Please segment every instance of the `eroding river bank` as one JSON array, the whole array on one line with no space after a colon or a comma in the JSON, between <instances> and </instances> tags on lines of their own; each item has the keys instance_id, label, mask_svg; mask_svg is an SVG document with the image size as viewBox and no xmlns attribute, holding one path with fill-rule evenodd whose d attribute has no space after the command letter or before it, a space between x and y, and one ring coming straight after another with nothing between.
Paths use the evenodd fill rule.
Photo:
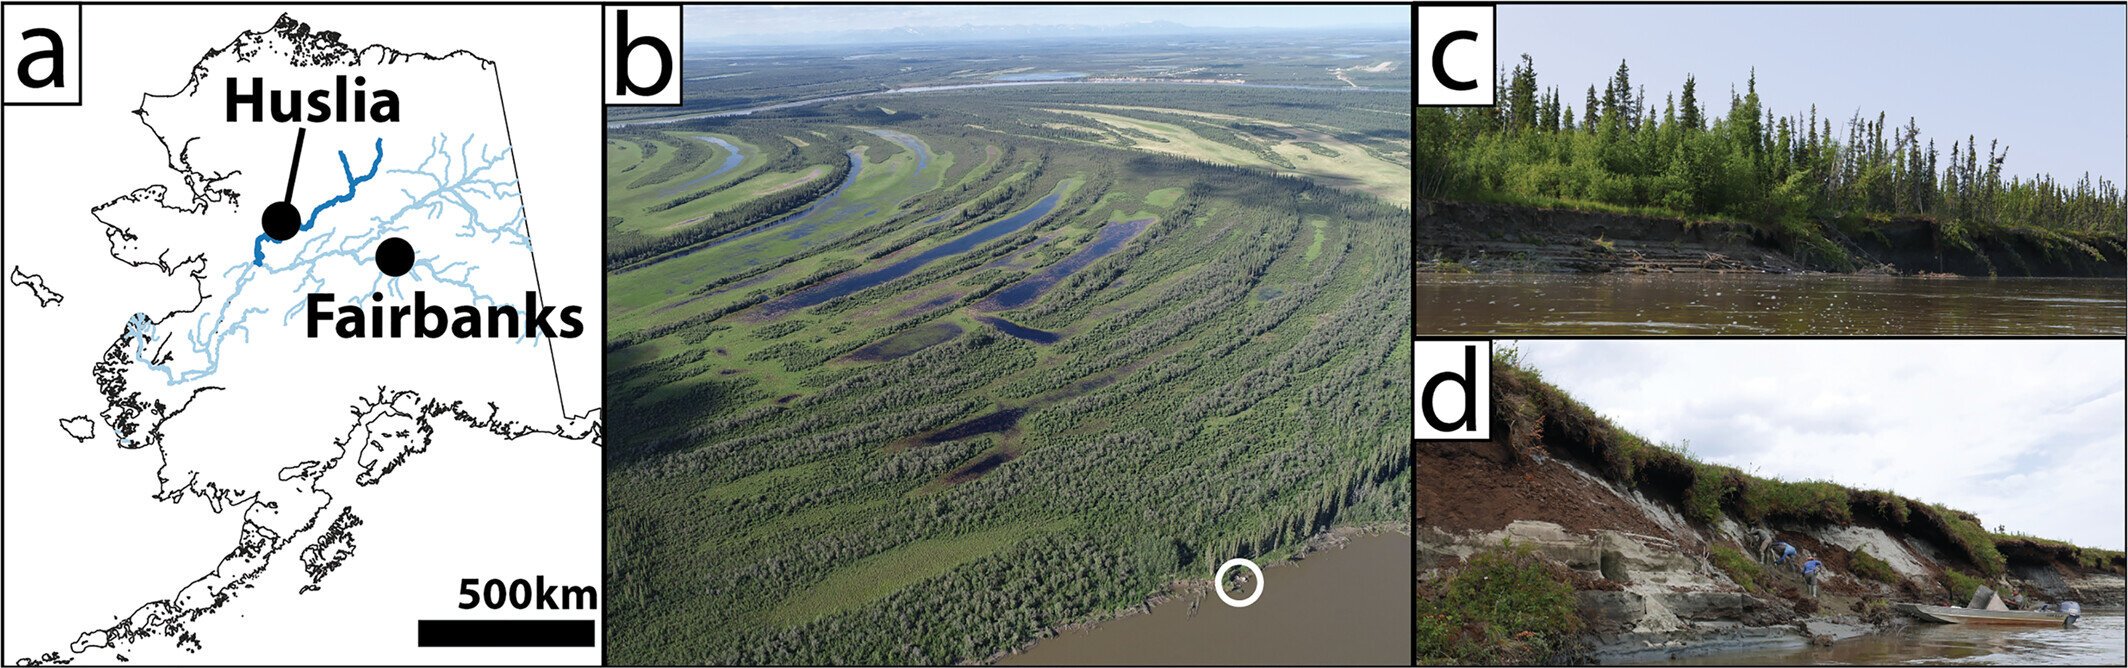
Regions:
<instances>
[{"instance_id":1,"label":"eroding river bank","mask_svg":"<svg viewBox=\"0 0 2128 668\"><path fill-rule=\"evenodd\" d=\"M1828 225L1825 239L1779 239L1752 225L1488 204L1421 201L1415 239L1415 332L1422 335L1515 334L1542 335L1679 334L1821 335L2115 335L2128 333L2128 276L2121 239L2046 239L2010 231L1986 232L1969 241L1952 240L1930 220L1898 220L1847 233Z\"/></svg>"},{"instance_id":2,"label":"eroding river bank","mask_svg":"<svg viewBox=\"0 0 2128 668\"><path fill-rule=\"evenodd\" d=\"M1928 279L1879 276L1731 274L1654 275L1634 274L1419 274L1415 281L1416 331L1423 335L1482 334L1573 335L1658 334L1837 335L2115 335L2128 333L2128 283L2118 279L2062 278L1956 278Z\"/></svg>"}]
</instances>

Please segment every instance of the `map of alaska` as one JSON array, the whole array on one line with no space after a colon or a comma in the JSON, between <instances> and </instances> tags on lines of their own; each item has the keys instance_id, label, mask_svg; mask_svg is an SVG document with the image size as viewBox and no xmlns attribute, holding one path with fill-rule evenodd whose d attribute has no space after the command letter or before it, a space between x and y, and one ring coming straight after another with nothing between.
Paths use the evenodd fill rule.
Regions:
<instances>
[{"instance_id":1,"label":"map of alaska","mask_svg":"<svg viewBox=\"0 0 2128 668\"><path fill-rule=\"evenodd\" d=\"M228 546L225 555L193 579L139 594L141 604L21 662L27 664L133 661L210 661L213 640L195 631L196 621L261 596L295 596L331 586L330 575L355 556L365 521L347 500L351 489L390 486L390 475L460 444L550 438L601 444L600 409L562 406L551 339L534 327L515 328L514 335L473 340L357 339L312 335L306 317L314 299L342 312L409 304L415 300L470 309L529 307L541 288L495 63L465 51L434 55L346 43L341 35L283 15L265 30L245 31L199 58L187 80L142 96L135 128L112 128L113 141L158 141L168 164L170 181L123 189L89 213L104 227L113 274L135 282L177 282L195 297L174 303L140 303L130 318L109 324L110 342L99 359L81 360L101 395L101 412L61 423L67 434L87 442L152 453L162 461L155 480L112 480L142 492L141 502L192 504L242 518L238 533L199 538ZM262 211L285 199L300 214L301 230L284 241L262 233ZM380 270L379 253L386 239L400 239L414 250L408 267L397 276ZM295 591L253 591L269 569L297 569L304 585Z\"/></svg>"}]
</instances>

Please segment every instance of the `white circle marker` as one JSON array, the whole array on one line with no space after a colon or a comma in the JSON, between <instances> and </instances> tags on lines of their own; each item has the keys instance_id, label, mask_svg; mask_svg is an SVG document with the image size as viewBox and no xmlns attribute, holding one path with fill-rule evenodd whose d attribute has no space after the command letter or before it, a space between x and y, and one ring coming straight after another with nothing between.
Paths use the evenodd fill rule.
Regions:
<instances>
[{"instance_id":1,"label":"white circle marker","mask_svg":"<svg viewBox=\"0 0 2128 668\"><path fill-rule=\"evenodd\" d=\"M1246 607L1254 603L1263 593L1265 581L1262 571L1253 561L1245 558L1234 558L1223 563L1215 572L1213 580L1215 592L1223 602L1232 607ZM1237 566L1244 567L1252 573L1256 590L1245 598L1237 600L1229 596L1225 590L1223 577L1226 571Z\"/></svg>"}]
</instances>

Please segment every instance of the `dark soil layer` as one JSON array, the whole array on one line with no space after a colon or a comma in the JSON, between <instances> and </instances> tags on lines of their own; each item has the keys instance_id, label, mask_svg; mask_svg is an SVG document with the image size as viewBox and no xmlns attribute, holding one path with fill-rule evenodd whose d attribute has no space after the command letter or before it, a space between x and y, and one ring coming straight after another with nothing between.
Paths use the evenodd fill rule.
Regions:
<instances>
[{"instance_id":1,"label":"dark soil layer","mask_svg":"<svg viewBox=\"0 0 2128 668\"><path fill-rule=\"evenodd\" d=\"M1416 470L1424 484L1417 485L1415 503L1418 524L1456 531L1491 531L1500 529L1517 520L1536 520L1556 523L1575 533L1590 533L1597 529L1612 529L1666 537L1670 534L1649 521L1640 510L1597 488L1597 484L1559 466L1519 466L1507 445L1490 442L1420 442L1414 449Z\"/></svg>"},{"instance_id":2,"label":"dark soil layer","mask_svg":"<svg viewBox=\"0 0 2128 668\"><path fill-rule=\"evenodd\" d=\"M1452 262L1470 270L1559 273L1648 272L1844 272L1856 267L1879 272L1885 267L1902 274L1943 273L1973 276L2097 277L2128 275L2120 241L2093 248L2103 259L2067 245L2013 230L1982 235L1968 248L1950 239L1932 220L1907 219L1871 224L1862 231L1827 230L1830 241L1852 255L1853 265L1833 263L1818 254L1799 252L1801 242L1745 224L1686 220L1626 214L1542 209L1516 205L1438 201L1419 201L1414 256L1421 262Z\"/></svg>"},{"instance_id":3,"label":"dark soil layer","mask_svg":"<svg viewBox=\"0 0 2128 668\"><path fill-rule=\"evenodd\" d=\"M1902 273L1936 272L1972 276L2093 277L2118 277L2128 273L2120 245L2097 248L2104 260L2050 242L2043 238L2013 230L1984 236L1975 240L1974 249L1959 248L1947 240L1934 221L1905 219L1874 225L1870 233L1851 237L1853 247L1870 260L1896 267Z\"/></svg>"}]
</instances>

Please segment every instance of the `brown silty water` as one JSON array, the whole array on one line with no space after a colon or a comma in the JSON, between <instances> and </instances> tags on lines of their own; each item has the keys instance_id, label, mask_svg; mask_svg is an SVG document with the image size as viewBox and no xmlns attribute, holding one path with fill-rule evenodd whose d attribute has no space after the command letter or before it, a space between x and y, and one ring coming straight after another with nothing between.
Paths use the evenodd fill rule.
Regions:
<instances>
[{"instance_id":1,"label":"brown silty water","mask_svg":"<svg viewBox=\"0 0 2128 668\"><path fill-rule=\"evenodd\" d=\"M1413 549L1410 535L1392 532L1353 536L1343 547L1331 547L1300 560L1265 567L1263 594L1248 608L1230 608L1211 593L1180 595L1153 606L1151 612L1126 616L1089 627L1069 629L999 663L1014 665L1410 665L1412 628L1410 580Z\"/></svg>"}]
</instances>

